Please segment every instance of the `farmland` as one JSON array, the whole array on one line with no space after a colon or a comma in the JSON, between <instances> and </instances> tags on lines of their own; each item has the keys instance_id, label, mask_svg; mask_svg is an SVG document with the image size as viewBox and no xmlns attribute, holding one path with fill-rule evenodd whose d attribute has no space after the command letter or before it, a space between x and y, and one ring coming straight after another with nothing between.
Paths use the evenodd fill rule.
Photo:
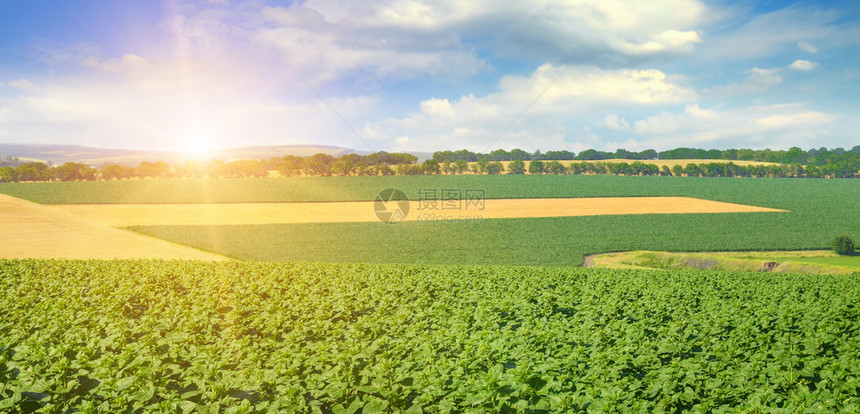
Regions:
<instances>
[{"instance_id":1,"label":"farmland","mask_svg":"<svg viewBox=\"0 0 860 414\"><path fill-rule=\"evenodd\" d=\"M523 176L454 175L450 176L381 176L325 177L194 179L18 183L0 183L0 193L44 204L225 203L357 201L371 201L381 189L398 188L414 199L420 189L434 188L484 189L487 198L496 199L508 198L686 196L743 204L782 202L789 195L810 192L853 191L859 187L855 180L779 179L718 179L698 177L634 177L601 175ZM770 207L782 207L763 204Z\"/></svg>"},{"instance_id":2,"label":"farmland","mask_svg":"<svg viewBox=\"0 0 860 414\"><path fill-rule=\"evenodd\" d=\"M103 412L219 412L451 412L675 411L751 412L782 411L857 412L860 360L857 326L860 278L856 275L824 278L815 276L606 270L573 268L426 266L342 264L131 261L0 261L0 378L0 409Z\"/></svg>"},{"instance_id":3,"label":"farmland","mask_svg":"<svg viewBox=\"0 0 860 414\"><path fill-rule=\"evenodd\" d=\"M310 202L306 203L232 203L210 204L125 204L71 205L53 206L55 210L66 212L93 222L98 222L115 227L123 227L139 225L209 225L365 222L380 222L375 213L375 202ZM757 212L785 212L781 210L683 197L601 197L591 198L496 199L472 203L470 210L463 200L455 200L451 209L445 210L428 208L423 201L411 201L409 210L417 213L406 216L405 220L412 221L430 220L445 213L456 213L456 217L465 216L489 219L532 217L561 217L607 215Z\"/></svg>"},{"instance_id":4,"label":"farmland","mask_svg":"<svg viewBox=\"0 0 860 414\"><path fill-rule=\"evenodd\" d=\"M31 203L0 194L0 233L4 234L0 242L0 258L59 258L78 259L151 258L174 259L224 260L224 257L126 231L98 224L54 208Z\"/></svg>"},{"instance_id":5,"label":"farmland","mask_svg":"<svg viewBox=\"0 0 860 414\"><path fill-rule=\"evenodd\" d=\"M586 260L586 265L603 268L624 268L678 270L713 270L758 272L765 268L769 272L816 274L841 274L860 273L860 256L840 256L831 251L807 250L803 251L723 252L678 253L642 251L630 251L615 253L608 253L592 256Z\"/></svg>"},{"instance_id":6,"label":"farmland","mask_svg":"<svg viewBox=\"0 0 860 414\"><path fill-rule=\"evenodd\" d=\"M401 412L680 412L857 411L860 386L857 324L860 274L822 275L580 268L585 254L634 250L695 251L825 249L836 234L860 235L860 180L746 179L670 177L462 175L458 176L324 177L253 179L195 179L0 184L0 192L45 204L38 205L18 200L19 207L114 231L193 248L242 261L110 260L0 260L0 412L297 412L354 413ZM508 218L387 224L372 220L369 201L383 188L400 188L415 201L424 189L481 189L488 209L496 202ZM643 209L653 197L676 197L656 203L677 208L682 201L749 209L667 214L599 211L616 202ZM369 222L276 222L350 204L362 205ZM534 199L561 210L565 203L578 206L563 217L526 217ZM271 216L284 202L296 209ZM27 240L27 232L12 235Z\"/></svg>"},{"instance_id":7,"label":"farmland","mask_svg":"<svg viewBox=\"0 0 860 414\"><path fill-rule=\"evenodd\" d=\"M249 224L245 222L229 222L224 225L137 225L130 228L147 235L242 260L269 261L286 260L394 263L547 265L551 266L580 265L585 254L632 250L703 251L745 250L790 250L827 248L835 234L848 234L860 238L859 180L773 179L741 179L682 177L556 176L473 176L309 177L301 178L27 183L0 185L0 192L47 204L85 204L89 203L134 204L314 202L329 201L368 201L384 188L400 188L415 200L422 189L482 189L489 203L502 198L663 197L685 197L785 210L769 213L676 214L490 219L462 222L406 222L393 226L377 222L343 223ZM206 215L201 214L186 223L196 223Z\"/></svg>"},{"instance_id":8,"label":"farmland","mask_svg":"<svg viewBox=\"0 0 860 414\"><path fill-rule=\"evenodd\" d=\"M681 177L549 176L442 176L438 177L359 177L308 179L314 182L306 196L290 185L296 179L271 179L247 180L247 187L270 184L270 191L257 190L271 201L320 199L330 191L338 199L371 199L380 188L397 187L414 196L422 188L484 188L490 204L495 198L520 197L680 196L778 209L789 212L659 215L641 215L492 219L469 222L403 223L393 226L376 223L316 223L214 226L134 226L135 231L243 260L297 260L354 262L461 264L579 265L586 254L630 250L708 251L733 250L779 250L827 248L836 234L860 235L860 205L857 201L860 185L856 180L724 179ZM241 191L230 193L223 188L243 188L237 183L228 181L208 184L212 194L220 194L218 200L248 201ZM152 201L186 201L187 193L178 193L176 197L155 196ZM79 201L90 198L89 193L67 192L64 198ZM115 199L135 198L133 194L115 193ZM193 182L177 181L182 186L191 186ZM189 193L202 190L187 187ZM137 203L146 199L136 195ZM103 183L71 183L85 185Z\"/></svg>"}]
</instances>

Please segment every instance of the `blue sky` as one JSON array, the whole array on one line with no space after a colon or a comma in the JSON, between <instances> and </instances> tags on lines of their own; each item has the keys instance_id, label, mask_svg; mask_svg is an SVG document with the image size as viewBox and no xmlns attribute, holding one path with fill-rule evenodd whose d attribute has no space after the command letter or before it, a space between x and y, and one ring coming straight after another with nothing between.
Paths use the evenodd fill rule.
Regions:
<instances>
[{"instance_id":1,"label":"blue sky","mask_svg":"<svg viewBox=\"0 0 860 414\"><path fill-rule=\"evenodd\" d=\"M669 149L677 147L726 148L852 147L858 144L860 107L860 3L849 1L750 1L512 0L503 4L487 0L253 1L214 0L38 1L0 0L0 143L77 144L116 148L204 151L208 149L257 145L325 144L367 150L407 151L520 149L562 150Z\"/></svg>"}]
</instances>

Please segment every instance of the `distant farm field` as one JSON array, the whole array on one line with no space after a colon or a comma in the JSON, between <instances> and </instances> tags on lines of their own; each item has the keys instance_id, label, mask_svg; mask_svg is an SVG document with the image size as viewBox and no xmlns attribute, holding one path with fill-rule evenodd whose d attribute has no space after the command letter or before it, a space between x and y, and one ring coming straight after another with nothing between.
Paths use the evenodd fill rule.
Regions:
<instances>
[{"instance_id":1,"label":"distant farm field","mask_svg":"<svg viewBox=\"0 0 860 414\"><path fill-rule=\"evenodd\" d=\"M208 180L147 180L141 181L7 184L0 186L0 191L47 204L126 203L255 203L329 201L369 201L385 188L399 188L415 201L426 190L480 190L489 202L505 198L659 197L685 197L781 210L785 212L661 214L530 218L486 218L482 220L409 222L392 225L370 220L364 223L309 223L283 224L225 223L234 225L202 225L203 213L186 221L127 223L137 232L241 260L296 260L354 262L470 264L580 265L585 254L632 250L701 251L826 249L837 234L849 234L860 240L860 180L694 178L690 177L550 176L391 176ZM528 216L525 212L513 212L509 217ZM251 210L246 210L250 221L257 218Z\"/></svg>"},{"instance_id":2,"label":"distant farm field","mask_svg":"<svg viewBox=\"0 0 860 414\"><path fill-rule=\"evenodd\" d=\"M53 206L57 210L98 223L116 227L123 227L139 225L216 225L362 222L378 222L374 202L309 202L305 203L235 203L201 204L86 204ZM437 200L434 208L421 201L410 201L409 212L404 221L428 221L441 220L447 217L478 219L591 216L600 215L765 212L785 212L783 210L683 197L602 197L598 198L568 198L500 199L482 200L480 206L472 205L470 210L459 200L453 203L454 208L442 209Z\"/></svg>"},{"instance_id":3,"label":"distant farm field","mask_svg":"<svg viewBox=\"0 0 860 414\"><path fill-rule=\"evenodd\" d=\"M54 258L77 259L122 259L145 258L170 259L224 260L225 257L193 249L188 247L100 224L61 210L53 206L43 206L0 194L0 258Z\"/></svg>"},{"instance_id":4,"label":"distant farm field","mask_svg":"<svg viewBox=\"0 0 860 414\"><path fill-rule=\"evenodd\" d=\"M704 251L826 249L837 234L860 235L859 180L723 179L659 177L501 176L500 177L433 177L407 182L394 179L379 186L412 185L438 188L487 184L487 195L519 191L540 196L630 195L649 196L679 195L785 210L789 212L661 215L663 214L541 218L489 219L478 221L407 222L395 225L376 223L323 223L211 226L135 226L135 231L243 260L301 260L346 262L498 264L560 265L580 265L585 254L632 250ZM540 183L543 179L554 184Z\"/></svg>"},{"instance_id":5,"label":"distant farm field","mask_svg":"<svg viewBox=\"0 0 860 414\"><path fill-rule=\"evenodd\" d=\"M175 179L108 181L16 183L0 183L0 193L44 204L137 204L160 203L218 203L372 201L382 189L398 188L412 199L417 199L420 191L445 189L482 190L487 199L525 198L683 196L777 208L786 208L771 203L801 203L808 192L852 192L860 188L857 180L722 178L589 175L510 175L500 176L478 175L437 175L433 176L372 176L218 179Z\"/></svg>"}]
</instances>

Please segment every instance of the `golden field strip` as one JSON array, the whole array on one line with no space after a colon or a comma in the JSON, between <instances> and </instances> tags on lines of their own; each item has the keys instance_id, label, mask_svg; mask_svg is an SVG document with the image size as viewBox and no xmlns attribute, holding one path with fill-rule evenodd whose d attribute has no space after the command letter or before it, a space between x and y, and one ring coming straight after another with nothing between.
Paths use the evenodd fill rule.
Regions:
<instances>
[{"instance_id":1,"label":"golden field strip","mask_svg":"<svg viewBox=\"0 0 860 414\"><path fill-rule=\"evenodd\" d=\"M105 259L126 259L147 258L213 260L228 260L225 257L131 232L97 224L51 206L45 206L0 194L0 244L0 258L14 259L19 258Z\"/></svg>"},{"instance_id":2,"label":"golden field strip","mask_svg":"<svg viewBox=\"0 0 860 414\"><path fill-rule=\"evenodd\" d=\"M321 203L236 203L214 204L120 204L98 205L64 205L51 207L85 220L102 225L119 227L141 225L238 225L300 223L370 222L378 220L374 208L374 202L325 202ZM470 204L467 208L465 200L458 208L443 209L440 204L434 207L418 201L411 201L406 221L414 221L438 219L442 216L454 219L461 217L480 217L486 219L510 218L588 216L597 215L712 213L764 212L785 211L774 209L683 197L608 197L596 198L487 199L482 209Z\"/></svg>"},{"instance_id":3,"label":"golden field strip","mask_svg":"<svg viewBox=\"0 0 860 414\"><path fill-rule=\"evenodd\" d=\"M225 257L116 228L137 225L231 225L254 224L362 222L378 221L373 202L278 203L172 204L45 205L41 205L0 194L0 258L126 259L139 258L225 260ZM521 199L485 199L483 208L463 202L458 208L442 208L441 204L434 207L425 202L411 201L406 221L475 218L483 219L639 214L721 213L740 212L776 212L781 210L683 197L615 197L611 198Z\"/></svg>"}]
</instances>

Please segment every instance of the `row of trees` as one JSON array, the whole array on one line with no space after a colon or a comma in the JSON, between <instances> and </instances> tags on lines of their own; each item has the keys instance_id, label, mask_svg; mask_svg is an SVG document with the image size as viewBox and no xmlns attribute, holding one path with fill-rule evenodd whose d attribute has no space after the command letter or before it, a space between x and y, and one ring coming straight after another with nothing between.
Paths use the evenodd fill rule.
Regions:
<instances>
[{"instance_id":1,"label":"row of trees","mask_svg":"<svg viewBox=\"0 0 860 414\"><path fill-rule=\"evenodd\" d=\"M143 161L135 167L116 164L103 165L97 168L81 163L66 163L59 166L36 162L23 163L16 166L0 166L0 182L41 181L118 180L140 178L190 178L265 177L275 170L283 176L415 175L432 174L492 174L580 174L653 175L724 177L801 177L846 178L857 177L860 170L860 145L849 151L816 149L814 160L823 157L824 164L807 160L806 164L798 162L763 166L746 166L722 162L704 163L662 168L642 161L609 163L599 162L585 162L561 163L559 159L545 161L534 156L556 153L534 153L530 159L499 160L480 155L473 163L465 150L450 153L466 156L453 160L435 157L419 163L417 157L411 154L379 152L368 155L348 154L337 157L321 153L306 157L290 156L265 160L250 159L225 162L217 159L206 161L192 160L172 165L162 161L155 162ZM508 155L523 155L512 151ZM676 154L685 154L680 148ZM510 161L506 167L501 161Z\"/></svg>"},{"instance_id":2,"label":"row of trees","mask_svg":"<svg viewBox=\"0 0 860 414\"><path fill-rule=\"evenodd\" d=\"M418 158L412 154L379 152L364 156L353 154L336 157L321 153L307 157L289 156L264 160L258 159L245 159L226 162L216 159L207 161L191 160L172 165L162 161L153 162L145 161L135 166L116 164L107 164L96 168L82 163L65 163L59 166L53 166L49 163L34 162L18 163L14 165L0 166L0 182L39 181L57 181L115 180L149 178L197 178L266 177L274 170L285 176L375 175L382 175L426 173L421 164L416 164Z\"/></svg>"},{"instance_id":3,"label":"row of trees","mask_svg":"<svg viewBox=\"0 0 860 414\"><path fill-rule=\"evenodd\" d=\"M485 154L471 152L467 150L434 152L433 157L437 162L463 160L470 162L476 162L483 158L489 161L574 160L605 160L609 159L646 160L707 159L755 161L785 164L820 165L860 162L860 144L849 150L838 148L830 150L824 147L805 151L798 147L793 147L788 150L757 150L745 149L709 150L690 148L680 148L659 152L652 149L636 152L619 149L614 152L607 152L590 149L577 154L569 151L550 151L543 153L539 150L532 153L519 149L509 151L497 150Z\"/></svg>"},{"instance_id":4,"label":"row of trees","mask_svg":"<svg viewBox=\"0 0 860 414\"><path fill-rule=\"evenodd\" d=\"M589 162L571 163L566 166L557 161L548 161L532 160L527 164L523 161L514 161L509 164L507 169L510 174L523 174L527 171L531 174L588 174L631 175L718 177L768 177L791 178L860 178L860 171L843 168L830 164L821 167L812 165L805 166L796 164L751 165L747 166L735 164L731 162L692 163L685 166L676 165L671 168L637 161L631 163L621 162Z\"/></svg>"}]
</instances>

